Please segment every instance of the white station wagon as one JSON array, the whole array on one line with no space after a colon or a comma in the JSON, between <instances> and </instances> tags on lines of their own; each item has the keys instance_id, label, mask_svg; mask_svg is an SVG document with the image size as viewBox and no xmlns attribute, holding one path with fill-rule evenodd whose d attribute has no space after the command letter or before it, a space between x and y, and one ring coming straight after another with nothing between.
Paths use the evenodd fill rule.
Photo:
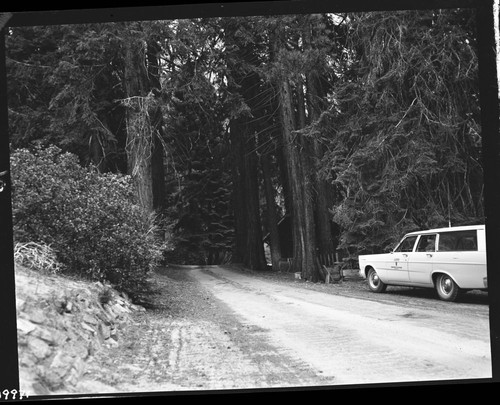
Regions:
<instances>
[{"instance_id":1,"label":"white station wagon","mask_svg":"<svg viewBox=\"0 0 500 405\"><path fill-rule=\"evenodd\" d=\"M476 289L487 290L485 225L480 225L453 227L427 230L409 233L405 235L393 251L389 253L382 254L360 255L359 259L360 276L367 279L370 290L374 292L385 292L387 285L410 286L430 288L435 288L439 297L446 301L454 301L460 291L464 291Z\"/></svg>"}]
</instances>

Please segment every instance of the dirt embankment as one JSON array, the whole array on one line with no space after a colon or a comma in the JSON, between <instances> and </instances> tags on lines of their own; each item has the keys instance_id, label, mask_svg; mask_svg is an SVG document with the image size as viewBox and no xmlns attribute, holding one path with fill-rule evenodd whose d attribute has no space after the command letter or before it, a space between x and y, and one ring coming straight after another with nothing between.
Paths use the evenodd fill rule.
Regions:
<instances>
[{"instance_id":1,"label":"dirt embankment","mask_svg":"<svg viewBox=\"0 0 500 405\"><path fill-rule=\"evenodd\" d=\"M87 368L88 364L97 352L119 345L134 312L145 311L141 307L134 305L124 296L103 284L80 281L55 275L46 275L16 264L16 295L20 388L28 395L42 395L74 392ZM99 391L99 382L88 388L89 392Z\"/></svg>"}]
</instances>

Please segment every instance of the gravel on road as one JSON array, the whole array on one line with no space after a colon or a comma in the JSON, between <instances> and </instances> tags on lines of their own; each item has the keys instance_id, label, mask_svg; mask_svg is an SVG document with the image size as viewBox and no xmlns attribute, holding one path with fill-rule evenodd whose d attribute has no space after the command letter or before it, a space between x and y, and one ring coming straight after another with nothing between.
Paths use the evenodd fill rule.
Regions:
<instances>
[{"instance_id":1,"label":"gravel on road","mask_svg":"<svg viewBox=\"0 0 500 405\"><path fill-rule=\"evenodd\" d=\"M172 393L188 391L251 390L273 388L321 387L333 383L305 364L292 358L283 361L283 353L279 353L266 339L264 334L254 325L242 323L228 306L202 287L190 274L188 265L160 269L154 273L151 280L159 292L153 299L154 308L134 314L134 321L120 345L96 354L80 387L83 391L88 390L94 382L98 382L99 392L167 392ZM467 293L461 302L451 304L438 301L432 290L390 287L386 294L374 294L369 291L366 283L353 272L349 272L344 281L335 284L313 283L296 279L294 273L254 272L231 264L230 269L277 284L284 284L320 292L372 300L382 300L411 308L420 305L430 305L438 310L445 307L453 312L477 311L476 303L483 304L479 311L487 311L487 293Z\"/></svg>"}]
</instances>

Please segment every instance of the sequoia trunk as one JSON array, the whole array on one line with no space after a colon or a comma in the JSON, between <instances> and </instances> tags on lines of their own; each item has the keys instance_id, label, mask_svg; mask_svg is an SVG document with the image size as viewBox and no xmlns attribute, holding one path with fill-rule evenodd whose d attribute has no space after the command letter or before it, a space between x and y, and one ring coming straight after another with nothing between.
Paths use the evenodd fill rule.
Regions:
<instances>
[{"instance_id":1,"label":"sequoia trunk","mask_svg":"<svg viewBox=\"0 0 500 405\"><path fill-rule=\"evenodd\" d=\"M124 42L124 81L126 96L124 103L127 108L126 116L127 138L126 144L128 173L132 176L136 189L139 203L146 212L150 212L163 206L164 202L164 180L162 150L159 140L162 118L155 97L151 91L152 87L146 66L147 62L145 45L140 37L126 34ZM139 23L135 23L134 27L138 27Z\"/></svg>"},{"instance_id":2,"label":"sequoia trunk","mask_svg":"<svg viewBox=\"0 0 500 405\"><path fill-rule=\"evenodd\" d=\"M292 204L293 217L293 271L301 273L303 278L315 282L319 280L319 269L316 256L316 243L314 217L311 196L311 185L304 155L301 153L306 146L298 134L294 134L294 124L291 89L287 77L281 77L279 85L280 110L285 157L287 165Z\"/></svg>"},{"instance_id":3,"label":"sequoia trunk","mask_svg":"<svg viewBox=\"0 0 500 405\"><path fill-rule=\"evenodd\" d=\"M328 183L320 178L318 165L322 158L324 151L318 139L312 137L312 145L313 163L315 166L313 171L313 178L315 194L315 207L317 231L317 242L318 252L323 255L334 253L336 248L332 232L332 227L331 216L328 209L334 205L333 199L334 195L332 188ZM308 70L306 74L307 88L307 105L310 116L310 124L314 124L318 122L320 118L321 112L326 110L326 92L323 85L326 81L322 79L320 67L324 64L322 60L317 60L313 62L314 68ZM304 30L304 47L309 50L313 47L313 38L314 28L317 23L318 15L311 15L307 17L307 23Z\"/></svg>"},{"instance_id":4,"label":"sequoia trunk","mask_svg":"<svg viewBox=\"0 0 500 405\"><path fill-rule=\"evenodd\" d=\"M249 131L249 125L241 119L236 119L231 122L231 134L233 163L234 211L236 231L236 252L238 259L241 259L244 265L255 270L264 270L266 266L260 217L259 196L257 165L255 150L255 139Z\"/></svg>"}]
</instances>

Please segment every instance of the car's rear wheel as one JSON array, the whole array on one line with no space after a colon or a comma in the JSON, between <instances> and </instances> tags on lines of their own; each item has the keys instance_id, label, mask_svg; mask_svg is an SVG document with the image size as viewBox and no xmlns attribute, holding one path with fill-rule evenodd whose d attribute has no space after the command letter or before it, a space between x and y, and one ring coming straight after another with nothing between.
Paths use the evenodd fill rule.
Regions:
<instances>
[{"instance_id":1,"label":"car's rear wheel","mask_svg":"<svg viewBox=\"0 0 500 405\"><path fill-rule=\"evenodd\" d=\"M372 268L370 268L367 275L368 285L371 291L378 293L382 293L386 290L387 286L379 277L376 271Z\"/></svg>"},{"instance_id":2,"label":"car's rear wheel","mask_svg":"<svg viewBox=\"0 0 500 405\"><path fill-rule=\"evenodd\" d=\"M437 293L440 299L446 301L455 301L460 291L459 287L451 277L445 274L441 274L437 277L435 286Z\"/></svg>"}]
</instances>

